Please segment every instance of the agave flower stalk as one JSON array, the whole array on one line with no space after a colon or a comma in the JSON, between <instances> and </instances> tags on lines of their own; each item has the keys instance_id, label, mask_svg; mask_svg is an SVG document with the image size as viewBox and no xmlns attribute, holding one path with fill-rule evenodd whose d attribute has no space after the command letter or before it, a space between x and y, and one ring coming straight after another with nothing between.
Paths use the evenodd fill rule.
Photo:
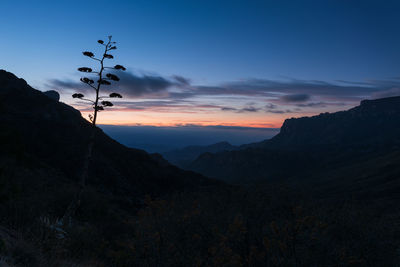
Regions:
<instances>
[{"instance_id":1,"label":"agave flower stalk","mask_svg":"<svg viewBox=\"0 0 400 267\"><path fill-rule=\"evenodd\" d=\"M93 60L99 62L100 67L98 71L93 71L93 69L89 67L82 67L78 68L78 71L88 74L94 74L94 76L98 78L81 77L80 81L93 89L95 93L95 97L93 100L85 97L83 93L74 93L71 97L90 103L93 109L93 114L89 114L89 119L91 122L92 127L86 152L83 161L82 173L79 182L79 187L78 191L65 212L62 220L64 224L71 224L73 216L80 205L81 197L84 191L88 175L89 165L92 155L93 147L95 142L96 126L98 112L103 111L107 108L113 106L113 103L103 99L108 98L123 98L120 94L114 92L109 94L108 96L100 96L102 86L110 86L112 82L117 82L121 79L116 75L112 73L105 73L107 69L112 69L118 71L124 71L127 69L121 65L116 65L112 67L105 66L105 60L109 60L115 58L110 53L110 51L117 49L116 42L112 41L112 36L108 36L108 42L106 43L102 40L97 41L104 49L103 55L99 58L95 57L95 53L88 51L84 51L83 55L88 57Z\"/></svg>"}]
</instances>

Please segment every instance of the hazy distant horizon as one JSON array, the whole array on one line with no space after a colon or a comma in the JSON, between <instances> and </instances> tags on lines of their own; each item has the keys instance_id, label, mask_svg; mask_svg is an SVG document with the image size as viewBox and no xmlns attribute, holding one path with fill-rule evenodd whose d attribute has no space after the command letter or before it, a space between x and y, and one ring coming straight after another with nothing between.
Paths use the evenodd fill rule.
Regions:
<instances>
[{"instance_id":1,"label":"hazy distant horizon","mask_svg":"<svg viewBox=\"0 0 400 267\"><path fill-rule=\"evenodd\" d=\"M146 126L128 126L106 125L98 125L102 130L112 138L121 143L129 147L142 149L151 153L167 151L192 145L199 145L203 146L225 141L233 145L239 145L262 141L270 138L279 132L279 128L257 128L229 126L198 126L194 125L170 127Z\"/></svg>"}]
</instances>

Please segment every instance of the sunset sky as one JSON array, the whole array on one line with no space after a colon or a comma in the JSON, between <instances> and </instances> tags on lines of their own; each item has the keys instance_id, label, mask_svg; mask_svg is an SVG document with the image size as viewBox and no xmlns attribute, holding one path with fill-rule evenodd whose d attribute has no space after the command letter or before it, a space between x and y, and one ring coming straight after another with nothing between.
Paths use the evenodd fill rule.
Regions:
<instances>
[{"instance_id":1,"label":"sunset sky","mask_svg":"<svg viewBox=\"0 0 400 267\"><path fill-rule=\"evenodd\" d=\"M110 65L121 64L128 68L121 76L121 82L110 89L120 93L125 97L109 110L100 114L98 123L115 125L190 126L227 126L273 128L280 127L285 118L314 115L322 112L342 110L357 105L361 99L400 95L400 1L230 1L17 1L2 0L1 4L0 31L2 36L0 67L14 73L39 90L57 90L61 95L61 100L79 109L87 116L88 106L71 98L73 92L91 93L79 81L81 75L76 68L83 66L97 66L80 52L88 50L98 54L101 48L96 41L112 35L118 46Z\"/></svg>"}]
</instances>

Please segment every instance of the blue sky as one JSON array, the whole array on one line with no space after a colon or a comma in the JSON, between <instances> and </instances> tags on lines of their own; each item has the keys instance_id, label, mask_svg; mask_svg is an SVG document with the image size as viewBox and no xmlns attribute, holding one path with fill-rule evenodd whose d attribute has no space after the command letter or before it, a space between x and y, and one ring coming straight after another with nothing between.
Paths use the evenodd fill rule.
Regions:
<instances>
[{"instance_id":1,"label":"blue sky","mask_svg":"<svg viewBox=\"0 0 400 267\"><path fill-rule=\"evenodd\" d=\"M118 49L114 54L116 62L129 68L124 81L115 87L126 96L112 111L102 113L99 120L102 124L171 126L188 125L212 125L278 128L286 117L310 116L321 112L341 110L356 105L361 99L400 95L400 19L400 1L356 1L352 0L334 1L207 1L34 1L2 0L1 4L0 29L3 39L0 43L1 59L0 67L16 74L38 89L43 90L55 89L61 93L61 100L80 109L85 117L90 110L80 103L74 102L70 96L72 92L86 90L78 83L80 75L75 69L91 63L80 53L85 50L97 51L97 40L111 34L117 43ZM184 86L176 81L176 76L183 77L187 82ZM154 81L162 81L163 87L154 87Z\"/></svg>"},{"instance_id":2,"label":"blue sky","mask_svg":"<svg viewBox=\"0 0 400 267\"><path fill-rule=\"evenodd\" d=\"M93 47L93 40L112 34L120 44L118 53L118 60L132 68L168 75L177 74L190 78L198 83L214 83L246 78L263 78L276 79L282 77L290 77L300 79L314 79L330 81L339 79L357 81L368 79L380 79L397 76L400 68L400 40L398 15L400 11L400 2L395 1L187 1L12 1L3 0L1 4L3 10L0 22L3 40L0 44L3 66L40 85L44 79L73 75L76 66L86 61L80 55L81 49Z\"/></svg>"}]
</instances>

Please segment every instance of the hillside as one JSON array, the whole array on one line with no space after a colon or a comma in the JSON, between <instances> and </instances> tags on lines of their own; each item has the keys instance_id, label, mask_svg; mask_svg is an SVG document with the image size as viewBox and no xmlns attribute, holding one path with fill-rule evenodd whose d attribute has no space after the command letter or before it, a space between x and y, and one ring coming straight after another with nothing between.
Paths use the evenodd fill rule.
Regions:
<instances>
[{"instance_id":1,"label":"hillside","mask_svg":"<svg viewBox=\"0 0 400 267\"><path fill-rule=\"evenodd\" d=\"M299 118L287 119L281 128L280 133L270 140L260 143L260 147L294 147L322 145L348 146L349 145L367 145L380 146L385 145L392 146L400 144L400 96L373 100L365 100L361 101L360 105L349 110L332 113L323 113L317 116Z\"/></svg>"},{"instance_id":2,"label":"hillside","mask_svg":"<svg viewBox=\"0 0 400 267\"><path fill-rule=\"evenodd\" d=\"M61 225L59 220L78 188L77 181L90 125L77 110L58 101L56 92L43 93L32 88L24 81L5 71L0 72L0 266L72 266L77 267L100 266L331 266L391 266L398 261L399 236L398 211L398 185L400 153L395 145L396 136L388 134L379 143L372 136L359 144L342 147L331 144L310 146L309 150L291 147L288 141L271 140L247 149L203 154L196 160L214 166L211 173L231 178L267 178L276 182L258 183L247 187L231 186L170 165L158 154L150 155L143 151L128 148L111 139L98 128L89 178L78 210L71 225ZM225 143L206 148L218 151L233 148ZM364 187L362 202L355 199L352 194ZM296 135L287 130L282 140L296 140ZM318 185L310 190L309 180ZM192 147L189 152L200 150ZM289 177L295 178L287 183Z\"/></svg>"},{"instance_id":3,"label":"hillside","mask_svg":"<svg viewBox=\"0 0 400 267\"><path fill-rule=\"evenodd\" d=\"M89 174L81 205L75 217L76 224L64 234L62 230L54 232L55 227L79 188L78 180L82 164L82 160L87 144L91 125L72 107L58 101L59 97L55 91L43 93L30 87L25 81L6 71L0 69L0 219L0 256L5 252L10 251L9 257L14 257L9 261L19 266L43 266L38 262L43 252L33 247L60 242L65 246L75 246L78 251L68 250L72 253L88 250L96 245L78 242L96 242L99 246L104 238L109 242L115 240L124 241L129 231L129 221L147 203L148 199L165 198L177 194L214 190L224 185L220 182L189 171L185 171L169 164L160 155L149 155L144 151L125 147L103 133L101 129L97 128L95 143L89 169ZM50 251L52 256L60 254L56 247ZM82 236L89 228L91 233L91 237ZM40 238L44 230L47 234L46 241ZM108 251L119 248L113 245L104 249ZM13 255L21 250L30 255ZM37 244L28 244L27 239L33 239ZM14 236L24 236L25 240L18 239ZM54 266L66 264L57 262ZM58 241L59 237L61 232L62 239ZM81 255L87 257L91 255Z\"/></svg>"},{"instance_id":4,"label":"hillside","mask_svg":"<svg viewBox=\"0 0 400 267\"><path fill-rule=\"evenodd\" d=\"M13 74L0 70L0 122L2 126L1 139L2 143L11 150L17 149L20 156L40 163L38 167L46 165L58 172L71 182L76 180L79 174L83 156L87 141L90 124L82 118L80 112L65 104L61 103L30 87L24 80L16 78ZM89 184L106 188L111 193L126 194L135 199L149 193L157 195L177 190L189 190L202 185L212 184L211 181L199 175L160 163L144 151L128 148L111 139L99 129L97 129L93 160L90 170ZM7 151L2 149L2 154L7 155Z\"/></svg>"},{"instance_id":5,"label":"hillside","mask_svg":"<svg viewBox=\"0 0 400 267\"><path fill-rule=\"evenodd\" d=\"M400 96L382 99L361 101L361 105L347 111L343 111L330 114L326 113L317 116L286 120L283 125L279 134L269 140L248 145L243 149L236 151L204 154L190 164L191 169L212 177L216 177L228 181L240 183L275 181L280 179L308 182L324 181L325 177L330 177L327 186L337 187L341 183L343 187L348 186L357 181L358 190L375 190L376 188L360 183L361 177L374 176L368 178L376 183L381 183L381 190L386 183L382 176L389 175L392 182L387 188L391 186L399 187L400 168L397 163L400 159L399 151L400 143Z\"/></svg>"}]
</instances>

